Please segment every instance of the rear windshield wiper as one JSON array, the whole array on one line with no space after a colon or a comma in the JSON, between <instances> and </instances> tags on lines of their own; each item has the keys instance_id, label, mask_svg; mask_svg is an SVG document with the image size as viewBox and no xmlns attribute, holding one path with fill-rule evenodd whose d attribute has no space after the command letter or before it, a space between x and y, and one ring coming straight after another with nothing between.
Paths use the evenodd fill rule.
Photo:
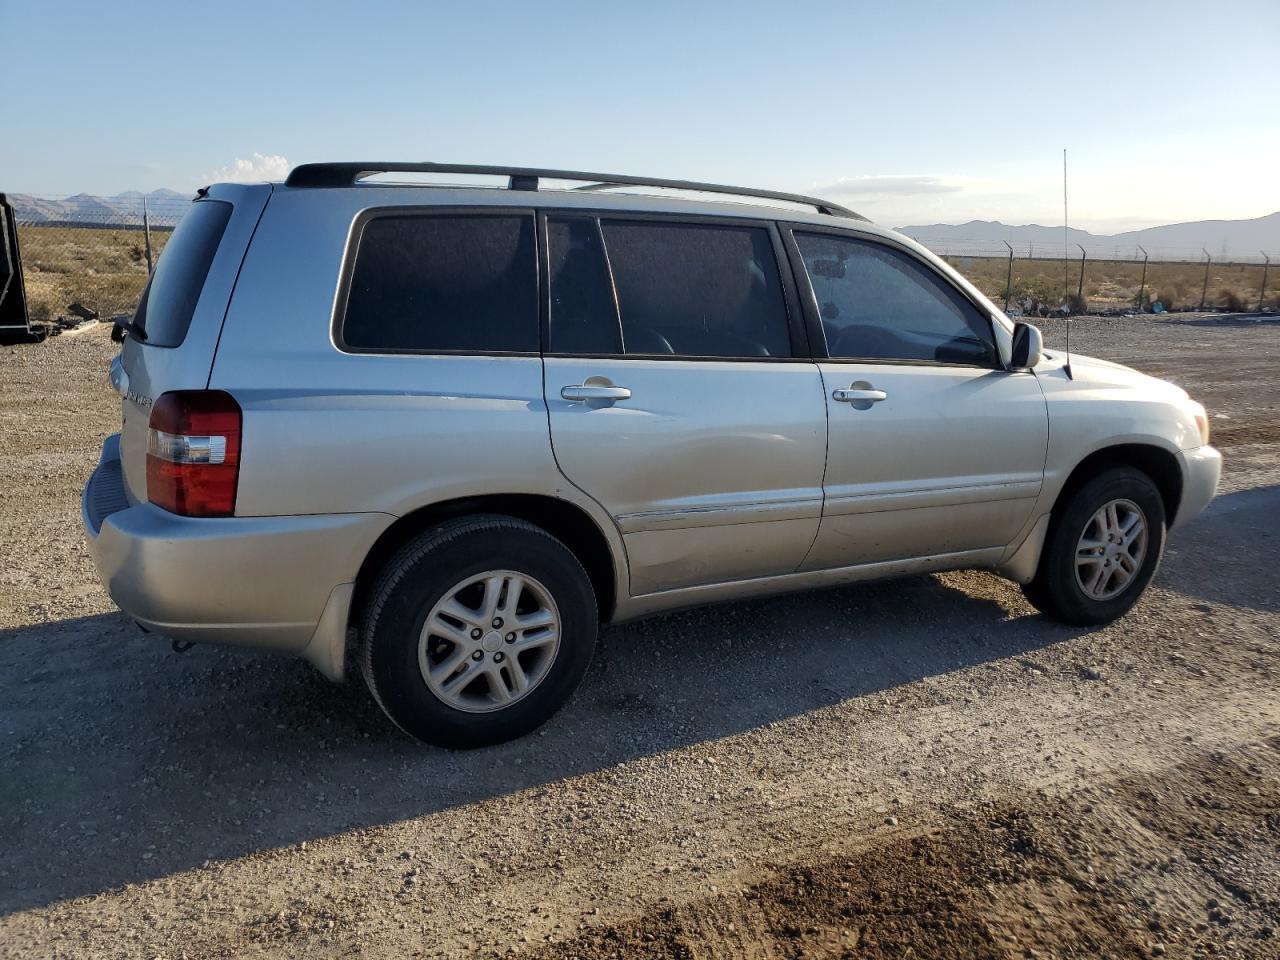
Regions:
<instances>
[{"instance_id":1,"label":"rear windshield wiper","mask_svg":"<svg viewBox=\"0 0 1280 960\"><path fill-rule=\"evenodd\" d=\"M114 319L113 339L123 339L121 332L127 333L132 337L140 342L144 342L148 339L145 330L130 318L121 316Z\"/></svg>"}]
</instances>

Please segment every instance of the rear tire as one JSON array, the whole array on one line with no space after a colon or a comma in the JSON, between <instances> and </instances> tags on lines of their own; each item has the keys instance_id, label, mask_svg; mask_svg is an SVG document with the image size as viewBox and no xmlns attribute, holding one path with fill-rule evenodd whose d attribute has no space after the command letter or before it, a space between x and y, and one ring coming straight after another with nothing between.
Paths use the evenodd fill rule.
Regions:
<instances>
[{"instance_id":1,"label":"rear tire","mask_svg":"<svg viewBox=\"0 0 1280 960\"><path fill-rule=\"evenodd\" d=\"M1105 624L1123 615L1138 601L1158 568L1166 537L1164 504L1158 489L1147 475L1131 467L1114 467L1105 470L1074 492L1054 513L1034 580L1022 587L1025 598L1041 612L1067 624L1085 626Z\"/></svg>"},{"instance_id":2,"label":"rear tire","mask_svg":"<svg viewBox=\"0 0 1280 960\"><path fill-rule=\"evenodd\" d=\"M478 516L449 521L414 538L389 561L374 589L364 617L360 665L369 690L388 717L409 735L444 748L464 749L496 744L525 735L549 719L571 696L589 667L598 628L597 602L588 577L577 558L564 544L533 524L502 516Z\"/></svg>"}]
</instances>

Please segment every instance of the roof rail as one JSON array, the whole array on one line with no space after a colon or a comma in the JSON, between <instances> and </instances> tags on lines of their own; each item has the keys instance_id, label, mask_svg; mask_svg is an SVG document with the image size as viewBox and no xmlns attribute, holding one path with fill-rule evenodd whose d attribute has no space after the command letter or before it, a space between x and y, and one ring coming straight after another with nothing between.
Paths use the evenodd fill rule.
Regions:
<instances>
[{"instance_id":1,"label":"roof rail","mask_svg":"<svg viewBox=\"0 0 1280 960\"><path fill-rule=\"evenodd\" d=\"M789 202L812 207L822 214L865 220L866 218L849 209L822 199L804 195L691 181L539 168L421 162L336 162L303 164L294 168L284 182L291 187L348 187L369 175L397 172L507 176L509 190L538 191L540 179L581 181L599 189L617 186L639 186L751 197Z\"/></svg>"}]
</instances>

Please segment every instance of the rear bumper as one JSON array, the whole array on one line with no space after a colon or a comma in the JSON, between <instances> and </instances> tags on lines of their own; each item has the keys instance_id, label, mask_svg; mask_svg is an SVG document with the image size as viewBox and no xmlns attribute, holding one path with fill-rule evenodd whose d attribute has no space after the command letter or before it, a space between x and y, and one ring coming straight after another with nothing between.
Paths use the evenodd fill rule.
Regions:
<instances>
[{"instance_id":1,"label":"rear bumper","mask_svg":"<svg viewBox=\"0 0 1280 960\"><path fill-rule=\"evenodd\" d=\"M1222 454L1209 444L1196 449L1179 452L1180 465L1182 469L1183 485L1181 498L1172 528L1176 529L1205 509L1216 494L1222 468Z\"/></svg>"},{"instance_id":2,"label":"rear bumper","mask_svg":"<svg viewBox=\"0 0 1280 960\"><path fill-rule=\"evenodd\" d=\"M82 499L82 518L92 559L111 597L124 611L148 628L174 638L196 642L229 643L284 651L306 656L335 680L340 677L346 618L352 583L369 548L395 518L382 513L205 519L176 516L149 503L129 504L125 496L116 437L111 437L104 446L101 462L86 486Z\"/></svg>"}]
</instances>

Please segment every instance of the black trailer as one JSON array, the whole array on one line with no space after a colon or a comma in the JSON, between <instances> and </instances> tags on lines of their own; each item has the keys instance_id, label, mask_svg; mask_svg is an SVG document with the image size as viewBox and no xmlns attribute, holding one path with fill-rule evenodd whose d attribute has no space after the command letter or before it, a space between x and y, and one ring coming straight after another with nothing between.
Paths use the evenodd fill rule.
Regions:
<instances>
[{"instance_id":1,"label":"black trailer","mask_svg":"<svg viewBox=\"0 0 1280 960\"><path fill-rule=\"evenodd\" d=\"M38 343L46 337L47 327L42 324L33 327L30 321L24 286L15 214L5 195L0 192L0 344Z\"/></svg>"}]
</instances>

